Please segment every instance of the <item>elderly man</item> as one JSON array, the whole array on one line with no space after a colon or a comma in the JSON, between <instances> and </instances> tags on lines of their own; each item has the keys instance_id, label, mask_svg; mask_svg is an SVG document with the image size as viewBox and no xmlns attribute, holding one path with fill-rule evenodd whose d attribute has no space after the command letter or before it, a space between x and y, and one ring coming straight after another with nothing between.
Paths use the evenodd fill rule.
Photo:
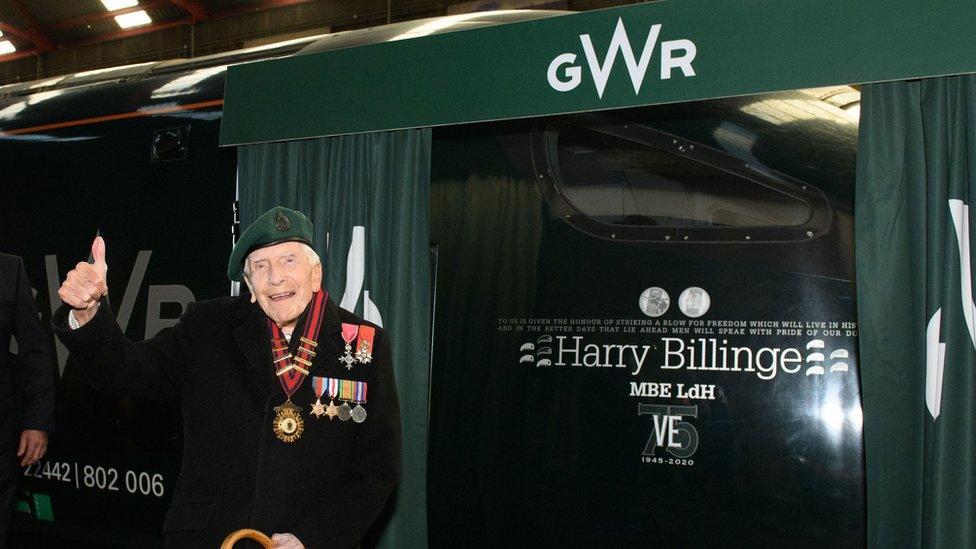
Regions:
<instances>
[{"instance_id":1,"label":"elderly man","mask_svg":"<svg viewBox=\"0 0 976 549\"><path fill-rule=\"evenodd\" d=\"M302 213L277 206L249 225L233 249L228 266L229 278L246 281L251 294L190 304L177 325L144 342L132 343L122 334L107 303L105 244L99 236L92 245L93 264L78 263L58 292L66 305L54 316L55 330L96 388L109 394L180 400L184 427L184 450L180 476L163 528L167 547L216 547L230 532L244 527L274 533L275 547L354 547L359 543L389 497L399 474L400 424L388 335L381 329L336 306L321 287L322 267L312 247L312 224Z\"/></svg>"}]
</instances>

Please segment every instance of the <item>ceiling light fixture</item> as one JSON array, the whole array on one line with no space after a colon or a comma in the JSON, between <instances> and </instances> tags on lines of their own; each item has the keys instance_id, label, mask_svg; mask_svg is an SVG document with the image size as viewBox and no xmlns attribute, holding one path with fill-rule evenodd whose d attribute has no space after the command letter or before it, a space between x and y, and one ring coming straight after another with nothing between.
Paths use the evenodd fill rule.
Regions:
<instances>
[{"instance_id":1,"label":"ceiling light fixture","mask_svg":"<svg viewBox=\"0 0 976 549\"><path fill-rule=\"evenodd\" d=\"M115 16L115 19L121 28L124 29L140 26L152 23L152 20L145 10L137 11L121 15Z\"/></svg>"},{"instance_id":2,"label":"ceiling light fixture","mask_svg":"<svg viewBox=\"0 0 976 549\"><path fill-rule=\"evenodd\" d=\"M17 48L8 40L0 41L0 55L3 55L15 52Z\"/></svg>"},{"instance_id":3,"label":"ceiling light fixture","mask_svg":"<svg viewBox=\"0 0 976 549\"><path fill-rule=\"evenodd\" d=\"M101 0L102 3L108 11L113 11L126 8L131 7L138 5L138 0Z\"/></svg>"}]
</instances>

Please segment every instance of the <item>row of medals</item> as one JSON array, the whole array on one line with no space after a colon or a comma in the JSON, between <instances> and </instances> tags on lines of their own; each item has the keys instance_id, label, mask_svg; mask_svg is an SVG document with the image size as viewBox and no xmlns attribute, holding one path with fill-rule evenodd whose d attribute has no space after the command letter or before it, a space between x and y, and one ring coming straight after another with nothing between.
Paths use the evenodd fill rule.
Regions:
<instances>
[{"instance_id":1,"label":"row of medals","mask_svg":"<svg viewBox=\"0 0 976 549\"><path fill-rule=\"evenodd\" d=\"M323 414L328 416L330 420L337 416L342 421L347 421L350 419L357 423L361 423L365 421L367 415L366 411L361 402L357 403L355 407L351 408L347 401L337 408L334 404L334 400L330 400L329 406L324 407L319 399L313 404L311 413L319 419ZM354 362L358 362L365 365L371 362L372 356L369 350L369 344L364 340L359 350L353 356L351 344L348 341L345 345L345 354L338 359L340 363L344 363L347 369L351 369ZM331 393L329 397L334 398Z\"/></svg>"},{"instance_id":2,"label":"row of medals","mask_svg":"<svg viewBox=\"0 0 976 549\"><path fill-rule=\"evenodd\" d=\"M361 403L357 403L355 407L350 407L348 403L344 402L341 406L335 406L334 400L329 402L328 406L323 405L319 398L312 406L311 414L319 418L323 415L328 416L330 420L338 417L340 421L347 421L351 419L357 423L361 423L365 421L367 413L364 407L362 407Z\"/></svg>"},{"instance_id":3,"label":"row of medals","mask_svg":"<svg viewBox=\"0 0 976 549\"><path fill-rule=\"evenodd\" d=\"M292 442L300 437L304 430L304 422L300 414L302 409L287 401L284 405L275 408L274 431L277 437L285 442ZM364 422L367 416L367 412L360 402L354 407L350 407L347 401L340 406L336 406L334 402L334 396L330 394L332 398L328 406L323 405L320 398L313 403L311 413L320 419L322 415L328 416L330 420L338 417L340 421L347 421L351 419L358 424ZM363 346L353 356L351 344L345 343L345 354L338 359L340 363L344 363L349 370L356 361L367 365L372 359L367 343L363 341Z\"/></svg>"}]
</instances>

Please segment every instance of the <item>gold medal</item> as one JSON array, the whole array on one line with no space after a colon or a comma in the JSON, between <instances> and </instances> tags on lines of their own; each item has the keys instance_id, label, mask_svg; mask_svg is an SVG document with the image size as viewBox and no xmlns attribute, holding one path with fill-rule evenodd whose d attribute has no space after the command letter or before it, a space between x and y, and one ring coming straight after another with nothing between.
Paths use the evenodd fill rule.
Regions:
<instances>
[{"instance_id":1,"label":"gold medal","mask_svg":"<svg viewBox=\"0 0 976 549\"><path fill-rule=\"evenodd\" d=\"M274 408L276 414L273 421L273 429L276 437L284 442L289 443L293 442L301 436L304 430L304 422L301 416L301 408L295 405L288 400L280 406Z\"/></svg>"},{"instance_id":2,"label":"gold medal","mask_svg":"<svg viewBox=\"0 0 976 549\"><path fill-rule=\"evenodd\" d=\"M325 414L332 420L339 415L339 407L335 406L334 401L330 401L329 405L325 408Z\"/></svg>"},{"instance_id":3,"label":"gold medal","mask_svg":"<svg viewBox=\"0 0 976 549\"><path fill-rule=\"evenodd\" d=\"M320 399L317 399L313 405L310 413L318 418L319 418L326 413L325 406L322 404Z\"/></svg>"}]
</instances>

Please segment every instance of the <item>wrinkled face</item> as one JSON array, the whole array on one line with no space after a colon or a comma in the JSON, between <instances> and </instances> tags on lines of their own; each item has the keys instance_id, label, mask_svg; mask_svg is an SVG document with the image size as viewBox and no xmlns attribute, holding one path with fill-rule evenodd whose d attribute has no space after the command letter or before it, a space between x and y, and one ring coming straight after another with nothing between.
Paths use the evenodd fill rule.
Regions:
<instances>
[{"instance_id":1,"label":"wrinkled face","mask_svg":"<svg viewBox=\"0 0 976 549\"><path fill-rule=\"evenodd\" d=\"M252 302L257 302L266 315L283 328L292 327L311 300L313 293L321 288L322 270L321 264L312 264L302 244L295 242L285 242L256 250L250 253L246 260L249 274L245 277L252 293Z\"/></svg>"}]
</instances>

